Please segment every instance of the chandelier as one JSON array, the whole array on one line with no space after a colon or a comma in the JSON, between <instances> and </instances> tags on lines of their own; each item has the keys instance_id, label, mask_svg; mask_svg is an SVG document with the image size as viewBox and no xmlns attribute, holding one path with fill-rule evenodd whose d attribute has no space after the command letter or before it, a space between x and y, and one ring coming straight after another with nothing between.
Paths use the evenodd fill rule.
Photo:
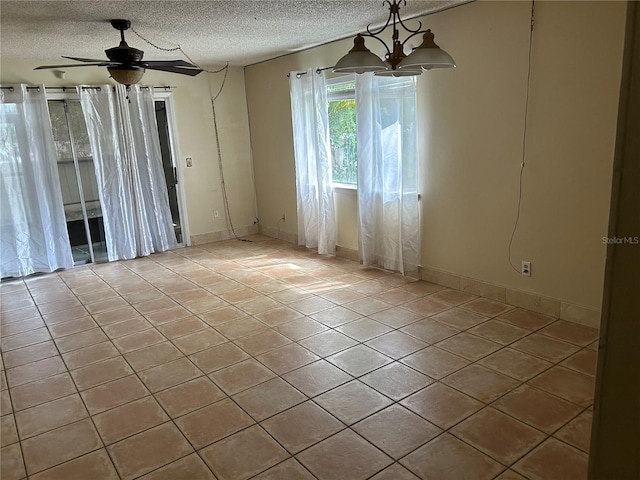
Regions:
<instances>
[{"instance_id":1,"label":"chandelier","mask_svg":"<svg viewBox=\"0 0 640 480\"><path fill-rule=\"evenodd\" d=\"M433 34L430 29L422 30L422 23L418 21L418 28L414 30L406 26L400 16L400 4L406 5L406 0L385 0L383 5L388 4L390 13L386 23L380 29L373 31L367 25L367 33L359 34L354 38L354 46L349 52L337 62L333 69L334 73L359 73L372 72L376 75L385 76L412 76L421 75L423 70L456 67L455 60L435 43ZM365 37L371 37L382 43L386 50L384 61L365 47ZM423 42L408 55L404 54L404 46L410 38L423 33ZM379 36L389 25L392 25L392 39L393 43L391 49ZM399 40L398 26L402 27L409 35L403 42Z\"/></svg>"}]
</instances>

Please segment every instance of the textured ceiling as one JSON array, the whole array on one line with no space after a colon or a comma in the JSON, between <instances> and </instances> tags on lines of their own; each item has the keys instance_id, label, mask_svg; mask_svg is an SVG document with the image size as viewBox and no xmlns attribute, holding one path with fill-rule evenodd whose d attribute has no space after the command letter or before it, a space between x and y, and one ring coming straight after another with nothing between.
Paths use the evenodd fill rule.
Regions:
<instances>
[{"instance_id":1,"label":"textured ceiling","mask_svg":"<svg viewBox=\"0 0 640 480\"><path fill-rule=\"evenodd\" d=\"M113 18L131 19L133 28L141 35L157 45L167 48L179 45L199 65L213 65L228 62L237 66L247 65L350 36L363 31L368 24L381 25L387 20L388 8L382 6L382 0L294 0L126 1L84 0L80 1L2 1L0 3L0 53L2 58L9 59L17 58L56 61L61 55L104 58L104 50L118 44L120 35L107 22ZM401 9L402 18L410 18L452 7L470 0L409 0ZM181 58L179 52L161 52L147 44L131 32L126 33L128 45L144 50L146 59L166 59Z\"/></svg>"}]
</instances>

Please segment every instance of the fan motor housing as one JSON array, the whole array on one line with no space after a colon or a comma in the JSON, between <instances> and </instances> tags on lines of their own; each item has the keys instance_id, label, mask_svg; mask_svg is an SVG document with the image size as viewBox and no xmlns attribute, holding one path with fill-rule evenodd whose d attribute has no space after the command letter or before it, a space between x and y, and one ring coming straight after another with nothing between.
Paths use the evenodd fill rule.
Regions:
<instances>
[{"instance_id":1,"label":"fan motor housing","mask_svg":"<svg viewBox=\"0 0 640 480\"><path fill-rule=\"evenodd\" d=\"M121 42L121 44L117 47L115 47L105 50L105 53L109 59L109 60L125 64L130 64L134 62L138 62L142 60L144 53L143 51L129 46L124 42Z\"/></svg>"}]
</instances>

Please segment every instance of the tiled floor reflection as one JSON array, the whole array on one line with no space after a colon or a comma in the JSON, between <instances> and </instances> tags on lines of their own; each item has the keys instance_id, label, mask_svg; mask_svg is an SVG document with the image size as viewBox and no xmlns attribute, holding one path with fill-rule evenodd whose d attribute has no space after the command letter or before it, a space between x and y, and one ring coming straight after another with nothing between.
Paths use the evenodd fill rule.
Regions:
<instances>
[{"instance_id":1,"label":"tiled floor reflection","mask_svg":"<svg viewBox=\"0 0 640 480\"><path fill-rule=\"evenodd\" d=\"M230 241L178 250L141 259L85 267L1 283L1 479L6 480L35 479L267 479L479 479L579 480L586 478L596 359L596 330L375 269L364 269L352 261L326 257L257 235L248 242Z\"/></svg>"}]
</instances>

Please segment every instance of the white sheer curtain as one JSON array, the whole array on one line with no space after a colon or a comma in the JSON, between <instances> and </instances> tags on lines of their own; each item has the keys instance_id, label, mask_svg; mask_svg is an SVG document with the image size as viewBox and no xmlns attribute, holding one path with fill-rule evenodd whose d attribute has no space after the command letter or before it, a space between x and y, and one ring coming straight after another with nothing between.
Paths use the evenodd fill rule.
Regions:
<instances>
[{"instance_id":1,"label":"white sheer curtain","mask_svg":"<svg viewBox=\"0 0 640 480\"><path fill-rule=\"evenodd\" d=\"M82 108L86 123L95 167L103 218L109 260L129 259L171 249L177 245L169 204L162 162L152 89L130 86L128 92L124 85L105 85L98 87L78 87Z\"/></svg>"},{"instance_id":2,"label":"white sheer curtain","mask_svg":"<svg viewBox=\"0 0 640 480\"><path fill-rule=\"evenodd\" d=\"M28 89L26 85L12 85L13 91L8 88L0 90L0 277L23 276L38 272L50 272L60 268L70 268L74 264L67 229L57 166L57 158L44 86Z\"/></svg>"},{"instance_id":3,"label":"white sheer curtain","mask_svg":"<svg viewBox=\"0 0 640 480\"><path fill-rule=\"evenodd\" d=\"M320 254L335 254L336 238L336 227L332 186L326 84L324 72L318 72L315 67L302 74L290 72L290 84L297 192L298 244L311 248L317 248Z\"/></svg>"},{"instance_id":4,"label":"white sheer curtain","mask_svg":"<svg viewBox=\"0 0 640 480\"><path fill-rule=\"evenodd\" d=\"M369 73L356 76L356 107L358 150L358 194L360 257L364 266L377 266L407 274L415 273L419 264L420 244L418 194L418 181L415 120L416 116L416 84L414 77L381 77Z\"/></svg>"}]
</instances>

